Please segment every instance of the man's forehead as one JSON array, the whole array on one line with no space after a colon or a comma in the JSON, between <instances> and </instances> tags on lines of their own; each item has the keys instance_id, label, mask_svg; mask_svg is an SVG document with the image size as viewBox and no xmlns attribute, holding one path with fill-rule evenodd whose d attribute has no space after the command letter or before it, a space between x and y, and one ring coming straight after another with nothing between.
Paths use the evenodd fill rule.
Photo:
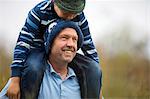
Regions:
<instances>
[{"instance_id":1,"label":"man's forehead","mask_svg":"<svg viewBox=\"0 0 150 99\"><path fill-rule=\"evenodd\" d=\"M62 30L59 34L60 35L71 35L78 36L78 35L75 29L71 28L66 28Z\"/></svg>"}]
</instances>

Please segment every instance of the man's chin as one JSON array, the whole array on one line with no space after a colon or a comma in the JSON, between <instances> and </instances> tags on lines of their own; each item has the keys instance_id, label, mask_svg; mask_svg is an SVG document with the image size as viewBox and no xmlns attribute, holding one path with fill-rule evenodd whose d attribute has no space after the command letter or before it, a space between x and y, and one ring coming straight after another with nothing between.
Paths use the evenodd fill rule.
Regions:
<instances>
[{"instance_id":1,"label":"man's chin","mask_svg":"<svg viewBox=\"0 0 150 99\"><path fill-rule=\"evenodd\" d=\"M72 58L65 58L65 61L69 63L74 59Z\"/></svg>"},{"instance_id":2,"label":"man's chin","mask_svg":"<svg viewBox=\"0 0 150 99\"><path fill-rule=\"evenodd\" d=\"M65 61L67 61L69 63L72 61L75 55L73 54L64 54L64 56L63 56Z\"/></svg>"},{"instance_id":3,"label":"man's chin","mask_svg":"<svg viewBox=\"0 0 150 99\"><path fill-rule=\"evenodd\" d=\"M65 57L64 60L69 63L73 60L73 57L71 56L67 57Z\"/></svg>"}]
</instances>

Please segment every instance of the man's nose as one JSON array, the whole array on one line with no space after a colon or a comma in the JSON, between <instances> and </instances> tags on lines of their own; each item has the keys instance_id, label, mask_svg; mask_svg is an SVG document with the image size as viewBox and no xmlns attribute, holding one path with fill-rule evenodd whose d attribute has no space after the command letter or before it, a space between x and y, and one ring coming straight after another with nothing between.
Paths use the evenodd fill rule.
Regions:
<instances>
[{"instance_id":1,"label":"man's nose","mask_svg":"<svg viewBox=\"0 0 150 99\"><path fill-rule=\"evenodd\" d=\"M74 46L75 44L73 40L73 38L72 40L71 38L67 40L67 46Z\"/></svg>"}]
</instances>

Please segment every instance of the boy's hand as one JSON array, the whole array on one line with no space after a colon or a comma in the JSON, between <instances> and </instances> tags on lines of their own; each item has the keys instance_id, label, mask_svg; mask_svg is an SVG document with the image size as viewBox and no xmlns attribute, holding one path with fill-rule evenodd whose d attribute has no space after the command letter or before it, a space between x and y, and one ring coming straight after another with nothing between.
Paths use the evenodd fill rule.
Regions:
<instances>
[{"instance_id":1,"label":"boy's hand","mask_svg":"<svg viewBox=\"0 0 150 99\"><path fill-rule=\"evenodd\" d=\"M9 98L10 99L20 99L20 77L14 77L10 78L11 80L11 82L9 86L7 91L7 95Z\"/></svg>"}]
</instances>

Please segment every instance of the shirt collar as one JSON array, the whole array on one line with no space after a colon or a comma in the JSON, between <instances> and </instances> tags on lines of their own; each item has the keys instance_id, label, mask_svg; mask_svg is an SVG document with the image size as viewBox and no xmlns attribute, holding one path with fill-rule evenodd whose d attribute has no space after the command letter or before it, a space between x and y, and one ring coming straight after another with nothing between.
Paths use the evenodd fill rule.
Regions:
<instances>
[{"instance_id":1,"label":"shirt collar","mask_svg":"<svg viewBox=\"0 0 150 99\"><path fill-rule=\"evenodd\" d=\"M67 78L69 78L76 77L76 75L73 69L69 67L68 66L68 71ZM49 61L47 60L48 66L47 65L48 69L48 70L51 74L55 73L53 74L57 74L57 73L53 68Z\"/></svg>"}]
</instances>

